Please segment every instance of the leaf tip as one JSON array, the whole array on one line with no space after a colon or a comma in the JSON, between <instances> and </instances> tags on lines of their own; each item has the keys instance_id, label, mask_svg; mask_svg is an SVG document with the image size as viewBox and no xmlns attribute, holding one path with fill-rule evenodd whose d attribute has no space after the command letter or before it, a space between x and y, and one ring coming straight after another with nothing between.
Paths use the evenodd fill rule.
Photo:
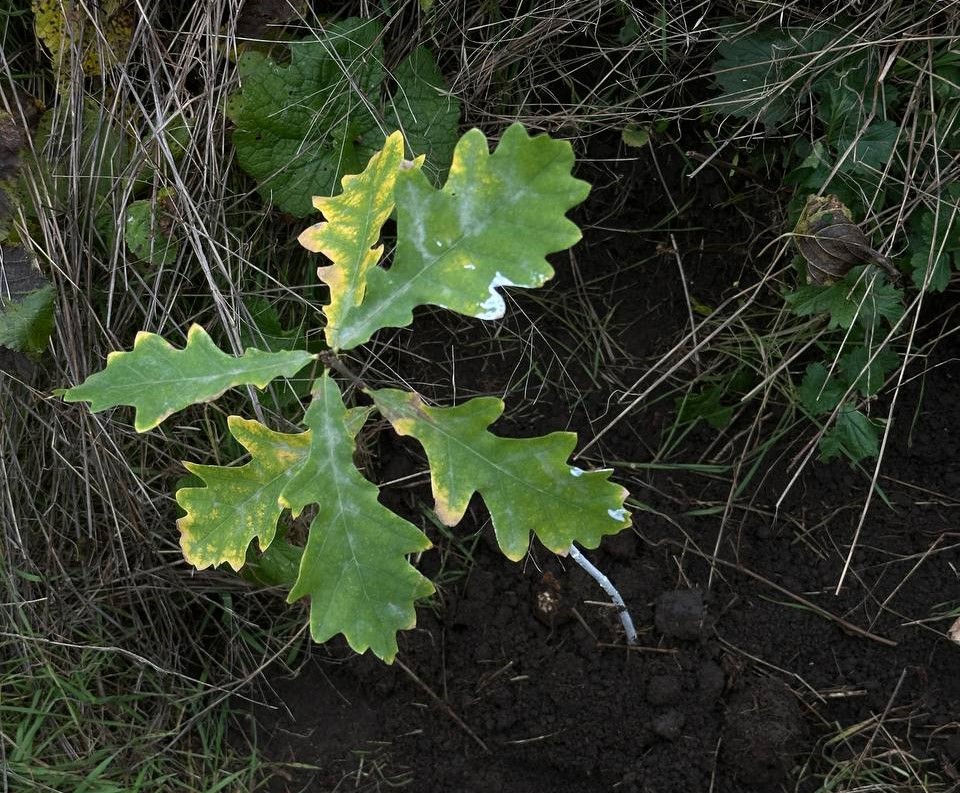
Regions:
<instances>
[{"instance_id":1,"label":"leaf tip","mask_svg":"<svg viewBox=\"0 0 960 793\"><path fill-rule=\"evenodd\" d=\"M175 411L171 410L166 411L161 414L151 415L143 415L141 410L137 408L135 413L134 424L134 429L139 435L155 428Z\"/></svg>"}]
</instances>

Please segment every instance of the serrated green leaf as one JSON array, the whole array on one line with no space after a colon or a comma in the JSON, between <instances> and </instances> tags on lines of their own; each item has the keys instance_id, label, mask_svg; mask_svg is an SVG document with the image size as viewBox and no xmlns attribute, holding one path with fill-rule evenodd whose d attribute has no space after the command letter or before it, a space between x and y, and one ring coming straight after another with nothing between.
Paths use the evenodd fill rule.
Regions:
<instances>
[{"instance_id":1,"label":"serrated green leaf","mask_svg":"<svg viewBox=\"0 0 960 793\"><path fill-rule=\"evenodd\" d=\"M820 362L808 365L804 378L798 389L798 396L805 410L814 415L830 412L838 405L844 394L845 390L842 383L830 377L828 371Z\"/></svg>"},{"instance_id":2,"label":"serrated green leaf","mask_svg":"<svg viewBox=\"0 0 960 793\"><path fill-rule=\"evenodd\" d=\"M283 488L307 458L310 442L310 433L287 434L275 432L256 421L230 416L228 420L229 433L252 455L249 463L234 467L213 466L184 462L186 468L204 481L206 487L190 487L177 490L176 501L187 513L178 520L183 553L188 562L201 569L226 562L237 571L244 565L248 546L257 537L261 550L267 550L274 538L282 509L279 500Z\"/></svg>"},{"instance_id":3,"label":"serrated green leaf","mask_svg":"<svg viewBox=\"0 0 960 793\"><path fill-rule=\"evenodd\" d=\"M847 135L839 136L836 143L837 154L843 154L852 144L852 149L842 165L841 170L870 169L882 169L889 161L898 137L899 127L893 121L872 121L860 135L858 130L853 130Z\"/></svg>"},{"instance_id":4,"label":"serrated green leaf","mask_svg":"<svg viewBox=\"0 0 960 793\"><path fill-rule=\"evenodd\" d=\"M888 373L897 367L900 362L900 357L889 349L884 349L876 353L864 347L855 347L840 358L839 367L849 385L854 385L863 396L869 396L877 393L884 382Z\"/></svg>"},{"instance_id":5,"label":"serrated green leaf","mask_svg":"<svg viewBox=\"0 0 960 793\"><path fill-rule=\"evenodd\" d=\"M530 137L519 123L508 128L492 156L485 137L478 129L466 133L457 145L448 180L441 191L434 188L418 169L400 169L394 189L398 234L396 256L389 270L378 267L366 268L366 284L359 304L354 289L332 311L339 321L327 330L327 341L332 349L349 349L365 342L381 327L404 327L412 322L414 308L428 303L486 320L502 317L506 304L497 289L504 286L535 288L554 275L545 255L570 247L580 239L580 230L564 214L587 196L589 185L572 177L573 153L569 143L542 136ZM363 262L370 252L371 233L342 259ZM359 210L352 224L339 234L347 240L353 228L367 228L366 216ZM308 230L301 238L308 241L313 230Z\"/></svg>"},{"instance_id":6,"label":"serrated green leaf","mask_svg":"<svg viewBox=\"0 0 960 793\"><path fill-rule=\"evenodd\" d=\"M53 285L47 285L26 294L17 300L0 301L0 345L16 351L38 356L45 350L53 329L54 315L55 291Z\"/></svg>"},{"instance_id":7,"label":"serrated green leaf","mask_svg":"<svg viewBox=\"0 0 960 793\"><path fill-rule=\"evenodd\" d=\"M928 292L943 292L949 284L952 270L960 269L960 215L957 211L956 197L951 201L942 201L940 205L941 210L939 219L932 210L926 208L917 213L916 219L912 219L910 240L912 279L915 286L919 289L923 288L925 280Z\"/></svg>"},{"instance_id":8,"label":"serrated green leaf","mask_svg":"<svg viewBox=\"0 0 960 793\"><path fill-rule=\"evenodd\" d=\"M795 28L770 31L760 31L738 36L721 43L717 50L718 57L713 64L713 77L722 94L710 103L716 111L728 115L746 118L758 118L769 127L773 127L793 113L793 105L802 90L807 90L806 82L792 79L803 66L806 56L817 57L830 42L831 33L828 29Z\"/></svg>"},{"instance_id":9,"label":"serrated green leaf","mask_svg":"<svg viewBox=\"0 0 960 793\"><path fill-rule=\"evenodd\" d=\"M848 299L849 287L844 280L838 283L824 286L813 284L804 284L784 296L785 302L797 316L801 317L822 314L830 314L828 329L840 328L849 328L855 320L857 308L856 303Z\"/></svg>"},{"instance_id":10,"label":"serrated green leaf","mask_svg":"<svg viewBox=\"0 0 960 793\"><path fill-rule=\"evenodd\" d=\"M155 199L145 199L132 202L127 207L124 219L124 239L131 252L136 256L152 265L158 266L172 264L179 254L180 242L171 231L173 219L169 211L170 192L164 190L159 193Z\"/></svg>"},{"instance_id":11,"label":"serrated green leaf","mask_svg":"<svg viewBox=\"0 0 960 793\"><path fill-rule=\"evenodd\" d=\"M405 555L430 548L430 542L420 530L391 511L377 501L378 488L360 475L351 460L355 446L347 420L347 412L335 382L325 372L303 421L311 431L308 458L285 486L279 500L296 515L308 504L317 503L320 508L312 523L297 580L288 597L290 602L309 595L311 636L319 643L341 632L357 653L370 649L383 660L392 661L397 651L396 632L416 624L415 599L429 595L434 587L407 560Z\"/></svg>"},{"instance_id":12,"label":"serrated green leaf","mask_svg":"<svg viewBox=\"0 0 960 793\"><path fill-rule=\"evenodd\" d=\"M858 410L845 406L838 415L836 422L824 435L820 442L821 460L826 461L843 456L847 457L854 463L868 457L875 457L879 450L879 442L876 428L870 420Z\"/></svg>"},{"instance_id":13,"label":"serrated green leaf","mask_svg":"<svg viewBox=\"0 0 960 793\"><path fill-rule=\"evenodd\" d=\"M874 328L882 317L893 326L903 314L902 292L879 276L875 278L869 274L863 279L863 267L855 267L840 281L834 284L822 286L813 284L802 285L784 296L785 302L797 316L810 316L818 314L830 314L828 329L849 328L856 322L866 329Z\"/></svg>"},{"instance_id":14,"label":"serrated green leaf","mask_svg":"<svg viewBox=\"0 0 960 793\"><path fill-rule=\"evenodd\" d=\"M105 370L90 376L81 384L61 393L66 402L90 401L90 410L96 412L119 405L133 406L136 410L134 426L139 433L155 427L172 414L190 405L214 400L228 389L240 385L254 385L262 389L276 377L290 377L315 357L304 351L263 352L248 348L240 358L220 351L201 326L194 324L188 331L186 348L179 351L157 334L142 332L137 334L132 352L110 352Z\"/></svg>"},{"instance_id":15,"label":"serrated green leaf","mask_svg":"<svg viewBox=\"0 0 960 793\"><path fill-rule=\"evenodd\" d=\"M948 253L937 255L927 251L919 250L910 255L910 266L912 270L912 280L917 289L925 289L930 292L943 292L949 284L951 271L956 268L953 264L954 256Z\"/></svg>"},{"instance_id":16,"label":"serrated green leaf","mask_svg":"<svg viewBox=\"0 0 960 793\"><path fill-rule=\"evenodd\" d=\"M623 504L628 491L609 481L610 470L584 471L567 463L577 441L574 433L556 432L542 437L518 439L497 437L486 429L503 413L504 405L499 399L487 397L472 399L462 405L448 408L428 408L416 394L390 389L369 392L380 412L388 419L398 434L412 436L424 447L429 461L436 514L450 527L460 521L474 492L480 493L490 514L501 549L508 558L518 561L526 552L533 532L548 549L563 554L574 541L588 548L596 548L604 535L613 534L630 525L631 519Z\"/></svg>"},{"instance_id":17,"label":"serrated green leaf","mask_svg":"<svg viewBox=\"0 0 960 793\"><path fill-rule=\"evenodd\" d=\"M400 84L390 108L383 108L379 95L387 74L383 65L382 26L378 21L353 18L325 26L325 38L289 43L290 63L280 64L258 52L247 52L240 58L241 90L230 98L225 111L236 126L233 135L239 165L258 181L260 193L279 207L301 218L311 212L311 196L334 194L343 173L357 173L378 146L384 133L377 116L385 110L388 121L395 120L407 133L411 148L430 155L438 170L442 170L456 134L460 105L439 90L443 83L431 55L420 47L393 71Z\"/></svg>"}]
</instances>

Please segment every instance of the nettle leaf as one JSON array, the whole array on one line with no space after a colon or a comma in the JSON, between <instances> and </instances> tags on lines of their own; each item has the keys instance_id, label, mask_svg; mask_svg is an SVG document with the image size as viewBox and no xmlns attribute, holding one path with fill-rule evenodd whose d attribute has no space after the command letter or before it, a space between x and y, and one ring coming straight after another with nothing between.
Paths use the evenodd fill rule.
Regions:
<instances>
[{"instance_id":1,"label":"nettle leaf","mask_svg":"<svg viewBox=\"0 0 960 793\"><path fill-rule=\"evenodd\" d=\"M892 155L899 133L899 126L891 121L872 121L860 135L860 130L851 130L848 134L840 136L835 144L839 155L845 152L852 144L852 148L842 166L842 170L879 170L885 166Z\"/></svg>"},{"instance_id":2,"label":"nettle leaf","mask_svg":"<svg viewBox=\"0 0 960 793\"><path fill-rule=\"evenodd\" d=\"M879 451L879 441L876 427L862 412L846 405L838 415L836 422L824 435L820 441L821 460L828 461L845 455L854 463L868 457L876 457Z\"/></svg>"},{"instance_id":3,"label":"nettle leaf","mask_svg":"<svg viewBox=\"0 0 960 793\"><path fill-rule=\"evenodd\" d=\"M233 133L238 165L258 182L260 194L285 211L300 217L310 213L310 196L335 190L340 174L357 170L366 156L358 152L358 141L379 133L378 124L364 104L376 95L385 77L382 48L374 44L382 28L377 22L350 19L327 26L323 41L312 39L289 43L290 62L281 65L259 51L244 52L239 61L241 90L229 98L225 111L236 127Z\"/></svg>"},{"instance_id":4,"label":"nettle leaf","mask_svg":"<svg viewBox=\"0 0 960 793\"><path fill-rule=\"evenodd\" d=\"M827 370L822 363L818 362L808 365L802 382L798 389L798 395L804 409L815 416L832 411L840 402L846 390L842 383L834 378L830 378Z\"/></svg>"},{"instance_id":5,"label":"nettle leaf","mask_svg":"<svg viewBox=\"0 0 960 793\"><path fill-rule=\"evenodd\" d=\"M874 278L870 273L863 277L863 267L854 267L841 281L828 285L805 284L784 295L785 302L797 316L810 316L818 314L830 314L828 329L849 328L856 322L866 329L874 328L882 317L893 326L903 314L902 291L878 276Z\"/></svg>"},{"instance_id":6,"label":"nettle leaf","mask_svg":"<svg viewBox=\"0 0 960 793\"><path fill-rule=\"evenodd\" d=\"M824 52L832 37L829 30L793 29L757 32L736 36L720 44L717 50L718 57L713 66L713 77L722 94L711 102L711 107L722 114L745 118L757 118L769 127L775 126L793 113L793 106L801 92L807 90L806 81L793 79L808 60L816 59Z\"/></svg>"},{"instance_id":7,"label":"nettle leaf","mask_svg":"<svg viewBox=\"0 0 960 793\"><path fill-rule=\"evenodd\" d=\"M335 383L326 372L320 380L304 421L311 433L307 460L284 487L279 501L296 515L309 504L318 503L319 511L312 523L296 582L289 595L289 603L309 595L311 637L319 643L341 632L357 653L369 649L390 663L397 652L396 631L413 627L416 619L414 600L432 594L434 586L407 561L406 555L432 547L428 539L418 528L398 516L377 501L378 488L357 472L352 459L355 445L345 406Z\"/></svg>"},{"instance_id":8,"label":"nettle leaf","mask_svg":"<svg viewBox=\"0 0 960 793\"><path fill-rule=\"evenodd\" d=\"M930 275L926 291L935 292L943 292L949 284L952 270L960 269L960 214L957 210L956 196L952 196L953 202L942 201L939 219L931 209L925 209L918 213L919 218L911 223L910 247L912 252L910 258L913 283L919 290Z\"/></svg>"},{"instance_id":9,"label":"nettle leaf","mask_svg":"<svg viewBox=\"0 0 960 793\"><path fill-rule=\"evenodd\" d=\"M242 89L228 100L226 113L236 126L233 136L239 166L258 181L260 194L280 208L301 218L311 212L311 196L334 194L344 173L356 173L376 150L384 134L379 117L382 111L388 123L405 130L410 148L417 154L428 154L440 173L449 161L449 153L455 141L460 112L459 103L446 92L433 56L421 47L392 71L398 87L386 109L379 97L387 76L381 39L384 27L377 21L353 18L325 26L325 38L289 43L290 63L281 64L258 52L245 52L239 63Z\"/></svg>"},{"instance_id":10,"label":"nettle leaf","mask_svg":"<svg viewBox=\"0 0 960 793\"><path fill-rule=\"evenodd\" d=\"M230 416L227 421L230 434L252 455L249 463L234 467L213 466L184 462L185 467L205 483L205 487L188 487L177 490L176 501L187 512L178 522L183 553L188 562L201 569L226 562L237 571L244 565L249 544L257 537L261 551L266 551L274 538L283 508L279 502L281 491L307 458L310 444L310 433L287 434L275 432L256 421Z\"/></svg>"},{"instance_id":11,"label":"nettle leaf","mask_svg":"<svg viewBox=\"0 0 960 793\"><path fill-rule=\"evenodd\" d=\"M542 437L518 439L497 437L486 429L503 413L503 401L490 397L476 398L456 407L428 408L416 394L390 389L369 392L379 410L401 436L412 436L424 447L430 464L435 510L442 523L452 526L460 521L474 492L480 493L487 507L503 554L517 561L527 552L531 533L553 552L565 553L574 541L589 548L596 548L604 535L615 533L630 525L631 519L623 504L628 491L609 481L610 470L584 471L567 463L577 441L575 433L557 432Z\"/></svg>"},{"instance_id":12,"label":"nettle leaf","mask_svg":"<svg viewBox=\"0 0 960 793\"><path fill-rule=\"evenodd\" d=\"M382 327L402 327L412 323L414 307L429 303L476 318L491 320L504 316L505 303L497 288L507 286L530 288L539 287L554 274L545 256L576 244L582 234L564 214L586 198L590 186L570 175L574 159L570 144L544 136L530 137L519 123L509 127L492 155L483 134L474 128L458 142L448 180L441 190L436 190L418 168L400 168L393 190L397 222L397 252L389 270L368 265L380 255L380 248L371 250L375 221L386 209L386 202L362 204L360 194L350 200L353 210L341 222L353 221L346 229L336 232L321 225L302 234L301 243L313 250L321 249L314 235L350 241L355 234L354 248L335 251L335 266L362 268L367 283L354 279L358 286L341 294L332 291L330 313L338 322L327 329L327 340L332 349L349 349L363 343ZM387 176L349 184L387 193ZM361 178L375 172L382 160L375 160ZM351 231L356 227L366 230L362 238ZM387 153L395 146L388 138Z\"/></svg>"},{"instance_id":13,"label":"nettle leaf","mask_svg":"<svg viewBox=\"0 0 960 793\"><path fill-rule=\"evenodd\" d=\"M855 347L840 358L839 367L845 378L847 383L854 386L864 396L869 396L877 393L884 382L888 373L895 369L900 364L900 356L885 347L874 356L874 352L864 347Z\"/></svg>"},{"instance_id":14,"label":"nettle leaf","mask_svg":"<svg viewBox=\"0 0 960 793\"><path fill-rule=\"evenodd\" d=\"M88 377L82 384L58 393L68 402L88 401L92 413L120 405L134 406L136 410L134 426L137 432L144 432L157 426L168 416L193 404L212 401L233 386L252 385L263 388L276 377L291 377L313 359L313 354L303 351L264 352L251 348L238 357L222 352L200 325L193 324L188 332L186 348L177 350L159 335L143 332L137 334L132 352L110 352L105 369Z\"/></svg>"}]
</instances>

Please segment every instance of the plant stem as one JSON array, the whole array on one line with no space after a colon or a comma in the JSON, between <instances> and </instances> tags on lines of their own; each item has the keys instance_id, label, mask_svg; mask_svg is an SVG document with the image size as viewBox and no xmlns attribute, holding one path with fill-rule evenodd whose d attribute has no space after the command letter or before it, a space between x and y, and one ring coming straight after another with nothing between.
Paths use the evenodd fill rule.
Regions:
<instances>
[{"instance_id":1,"label":"plant stem","mask_svg":"<svg viewBox=\"0 0 960 793\"><path fill-rule=\"evenodd\" d=\"M587 572L604 590L618 608L619 617L625 631L627 643L632 645L637 643L637 634L630 614L619 592L606 575L605 575L588 560L583 555L572 543L568 552L571 558Z\"/></svg>"},{"instance_id":2,"label":"plant stem","mask_svg":"<svg viewBox=\"0 0 960 793\"><path fill-rule=\"evenodd\" d=\"M367 391L367 386L364 381L352 372L349 368L333 351L325 350L319 354L319 358L322 364L340 374L353 384L355 388L361 391Z\"/></svg>"}]
</instances>

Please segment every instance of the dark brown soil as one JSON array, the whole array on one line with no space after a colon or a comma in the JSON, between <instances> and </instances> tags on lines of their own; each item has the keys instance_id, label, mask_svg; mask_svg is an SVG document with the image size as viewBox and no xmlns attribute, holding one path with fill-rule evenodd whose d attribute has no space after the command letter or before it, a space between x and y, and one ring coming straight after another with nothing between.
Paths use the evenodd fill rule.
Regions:
<instances>
[{"instance_id":1,"label":"dark brown soil","mask_svg":"<svg viewBox=\"0 0 960 793\"><path fill-rule=\"evenodd\" d=\"M435 607L420 609L417 629L402 635L399 665L353 655L339 642L316 649L294 678L274 680L274 694L254 714L259 752L281 766L271 791L385 790L404 781L414 791L634 791L647 793L817 790L825 774L849 761L899 769L887 775L910 791L912 771L955 785L960 754L960 648L945 637L951 619L934 619L945 603L960 604L960 437L957 334L945 338L902 390L878 485L839 596L834 594L869 488L869 474L842 463L810 463L778 512L774 505L789 480L798 446L770 452L749 492L740 493L724 521L729 479L672 469L617 474L647 510L636 510L634 528L588 554L619 587L641 632L638 648L627 650L617 618L594 583L578 568L535 545L522 565L508 562L492 548L482 506L475 502L458 533L482 532L465 578L446 584ZM588 230L576 264L583 280L600 279L616 310L625 369L616 379L630 383L632 367L670 348L688 321L675 261L654 252L673 232L682 249L690 290L705 304L726 294L735 280L757 277L745 254L763 244L718 177L704 175L695 186L672 180L674 201L696 192L697 205L672 227L638 233L667 212L653 173L621 166L600 201L617 218L580 217ZM607 408L614 386L593 382L578 362L595 351L578 347L573 331L527 298L519 308L538 322L550 347L532 352L566 359L570 390L545 384L537 394L508 394L522 409L503 431L532 435L570 426L589 439L620 407ZM648 462L672 416L672 401L638 412L603 439L602 459ZM430 334L431 319L424 318L420 342L397 361L425 388L441 383L449 336ZM516 361L463 356L456 368L459 396L507 390ZM386 435L378 446L381 481L422 468L415 448ZM428 489L420 485L386 497L399 510L430 502ZM695 460L717 433L701 428L687 438L682 460ZM576 285L565 258L551 297L558 302ZM736 189L757 216L766 192L742 183ZM458 345L479 344L466 325L454 324ZM451 547L417 512L411 511L441 548ZM559 604L552 614L537 610L545 592ZM424 572L437 572L440 553L424 556ZM439 385L435 398L451 398Z\"/></svg>"}]
</instances>

